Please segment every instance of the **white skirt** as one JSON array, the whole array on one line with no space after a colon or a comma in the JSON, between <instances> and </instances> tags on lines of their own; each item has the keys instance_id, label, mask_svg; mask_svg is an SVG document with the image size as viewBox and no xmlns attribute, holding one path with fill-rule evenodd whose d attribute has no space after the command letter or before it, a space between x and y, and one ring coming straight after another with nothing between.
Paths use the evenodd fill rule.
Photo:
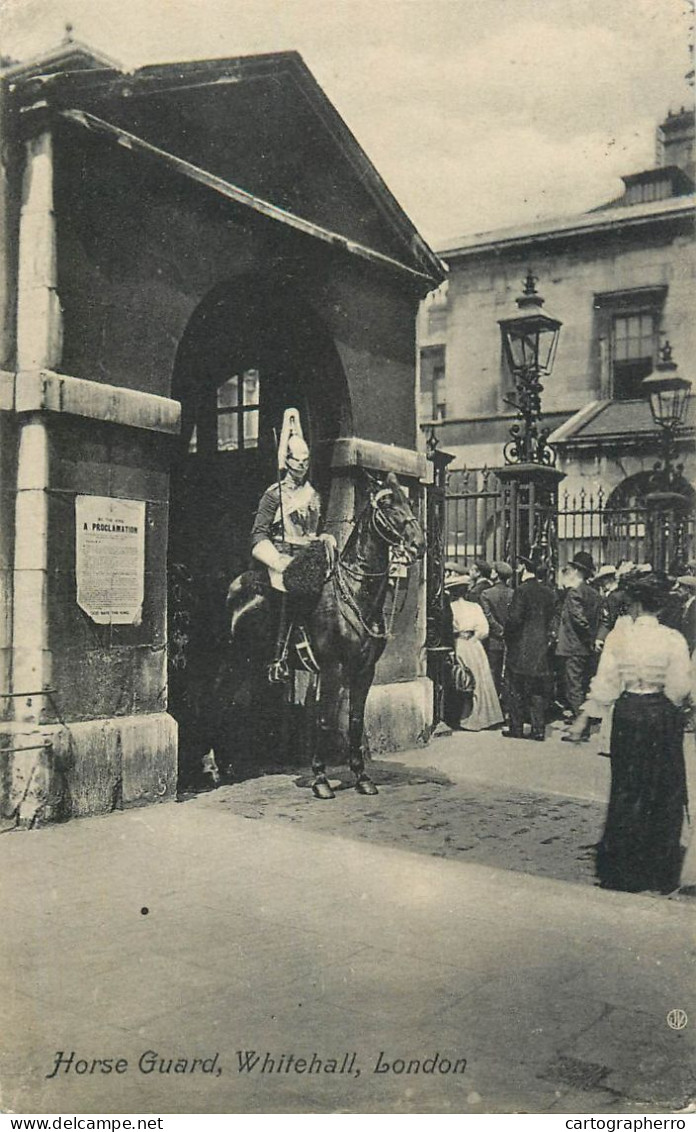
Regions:
<instances>
[{"instance_id":1,"label":"white skirt","mask_svg":"<svg viewBox=\"0 0 696 1132\"><path fill-rule=\"evenodd\" d=\"M480 641L474 638L456 638L456 656L472 671L475 681L475 688L473 696L473 707L471 713L460 721L462 729L476 731L493 727L503 722L503 715L485 651Z\"/></svg>"}]
</instances>

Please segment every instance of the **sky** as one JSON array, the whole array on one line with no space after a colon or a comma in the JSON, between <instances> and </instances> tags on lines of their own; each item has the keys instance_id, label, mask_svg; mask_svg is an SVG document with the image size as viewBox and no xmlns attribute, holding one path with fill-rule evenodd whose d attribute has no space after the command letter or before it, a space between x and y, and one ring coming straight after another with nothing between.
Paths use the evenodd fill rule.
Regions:
<instances>
[{"instance_id":1,"label":"sky","mask_svg":"<svg viewBox=\"0 0 696 1132\"><path fill-rule=\"evenodd\" d=\"M693 91L685 77L693 65L688 49L693 35L693 4L688 0L0 0L0 40L4 53L23 60L59 43L70 20L75 38L116 59L126 70L150 63L297 49L421 233L436 248L443 249L464 235L579 213L620 194L620 176L653 166L656 128L670 110L693 105Z\"/></svg>"}]
</instances>

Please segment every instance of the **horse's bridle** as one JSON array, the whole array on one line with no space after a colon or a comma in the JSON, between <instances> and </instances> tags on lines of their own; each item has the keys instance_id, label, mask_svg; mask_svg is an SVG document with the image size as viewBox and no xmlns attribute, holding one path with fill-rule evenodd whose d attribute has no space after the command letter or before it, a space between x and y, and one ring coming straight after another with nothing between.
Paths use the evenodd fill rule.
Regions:
<instances>
[{"instance_id":1,"label":"horse's bridle","mask_svg":"<svg viewBox=\"0 0 696 1132\"><path fill-rule=\"evenodd\" d=\"M354 597L342 576L344 572L353 577L360 580L371 578L386 578L390 572L390 565L383 571L372 573L344 563L342 555L337 559L334 574L335 583L344 602L352 612L358 623L370 638L386 640L390 637L396 608L396 590L399 580L397 576L389 626L373 627L366 622ZM380 507L380 501L392 493L392 488L382 488L370 495L370 520L373 531L388 546L399 550L409 566L416 558L406 547L404 537ZM346 613L342 610L344 618Z\"/></svg>"},{"instance_id":2,"label":"horse's bridle","mask_svg":"<svg viewBox=\"0 0 696 1132\"><path fill-rule=\"evenodd\" d=\"M371 495L370 500L372 525L375 532L388 546L399 549L400 553L404 555L409 565L415 561L415 556L406 547L404 537L379 505L382 499L392 494L392 488L383 488Z\"/></svg>"}]
</instances>

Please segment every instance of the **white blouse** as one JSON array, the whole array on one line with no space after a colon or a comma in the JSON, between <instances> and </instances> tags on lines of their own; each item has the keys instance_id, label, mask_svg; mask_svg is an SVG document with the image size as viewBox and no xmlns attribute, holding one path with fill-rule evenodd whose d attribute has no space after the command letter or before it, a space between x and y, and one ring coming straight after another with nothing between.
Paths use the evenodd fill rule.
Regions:
<instances>
[{"instance_id":1,"label":"white blouse","mask_svg":"<svg viewBox=\"0 0 696 1132\"><path fill-rule=\"evenodd\" d=\"M475 640L483 641L488 637L489 631L488 622L481 606L477 603L461 598L452 602L453 629L456 637L465 632L473 632Z\"/></svg>"},{"instance_id":2,"label":"white blouse","mask_svg":"<svg viewBox=\"0 0 696 1132\"><path fill-rule=\"evenodd\" d=\"M673 704L680 705L690 691L690 668L688 647L681 633L660 624L655 615L643 614L634 620L629 616L620 617L606 639L596 674L591 683L588 698L582 709L590 716L602 716L604 712L624 691L639 694L662 692Z\"/></svg>"}]
</instances>

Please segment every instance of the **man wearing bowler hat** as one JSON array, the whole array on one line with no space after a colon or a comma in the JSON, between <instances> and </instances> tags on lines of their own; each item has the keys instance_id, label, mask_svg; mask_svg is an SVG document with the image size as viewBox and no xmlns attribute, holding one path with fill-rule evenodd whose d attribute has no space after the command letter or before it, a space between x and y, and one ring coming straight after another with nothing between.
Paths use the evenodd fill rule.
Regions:
<instances>
[{"instance_id":1,"label":"man wearing bowler hat","mask_svg":"<svg viewBox=\"0 0 696 1132\"><path fill-rule=\"evenodd\" d=\"M568 564L566 571L566 591L561 612L556 653L563 665L566 701L574 716L578 715L587 695L589 684L595 668L595 649L600 621L601 605L601 596L588 582L595 572L594 563L590 553L580 550Z\"/></svg>"}]
</instances>

